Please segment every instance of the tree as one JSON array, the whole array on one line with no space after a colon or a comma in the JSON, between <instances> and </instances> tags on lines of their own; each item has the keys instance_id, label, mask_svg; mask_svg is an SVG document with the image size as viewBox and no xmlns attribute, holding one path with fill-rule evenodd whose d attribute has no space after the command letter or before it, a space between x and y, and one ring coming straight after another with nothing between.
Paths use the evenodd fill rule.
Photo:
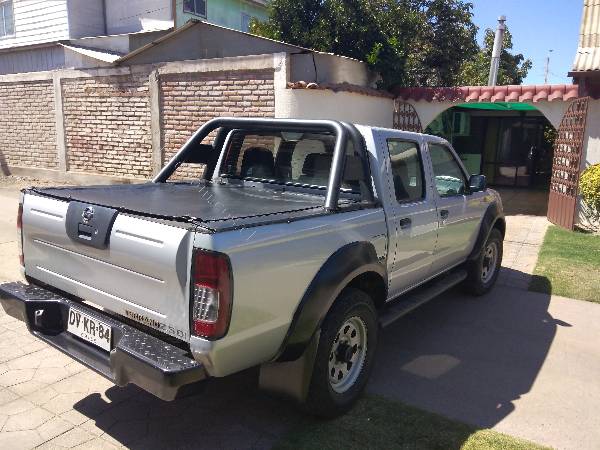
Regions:
<instances>
[{"instance_id":1,"label":"tree","mask_svg":"<svg viewBox=\"0 0 600 450\"><path fill-rule=\"evenodd\" d=\"M488 81L490 65L495 35L495 31L491 29L486 29L483 46L475 56L470 60L464 62L458 78L459 83L463 85L487 85ZM499 85L517 85L522 84L532 66L532 62L521 54L513 54L509 52L513 47L511 34L507 29L504 37L503 48L501 55L497 83Z\"/></svg>"},{"instance_id":2,"label":"tree","mask_svg":"<svg viewBox=\"0 0 600 450\"><path fill-rule=\"evenodd\" d=\"M454 0L433 0L425 4L425 14L427 21L428 35L425 41L427 45L422 66L424 71L416 80L418 85L433 86L453 86L456 82L462 66L467 59L475 57L479 49L476 42L477 27L472 21L472 4Z\"/></svg>"},{"instance_id":3,"label":"tree","mask_svg":"<svg viewBox=\"0 0 600 450\"><path fill-rule=\"evenodd\" d=\"M472 22L472 4L463 0L272 0L269 5L269 19L264 22L252 21L251 32L263 36L301 46L351 57L367 62L372 69L381 74L381 87L388 88L396 84L405 85L449 85L454 84L465 61L476 56L478 49L475 38L477 28Z\"/></svg>"}]
</instances>

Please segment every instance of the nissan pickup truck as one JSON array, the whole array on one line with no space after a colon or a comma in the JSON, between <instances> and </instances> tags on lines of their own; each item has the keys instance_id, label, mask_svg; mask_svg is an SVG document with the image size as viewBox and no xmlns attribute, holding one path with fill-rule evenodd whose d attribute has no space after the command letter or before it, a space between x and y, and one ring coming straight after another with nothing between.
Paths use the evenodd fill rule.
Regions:
<instances>
[{"instance_id":1,"label":"nissan pickup truck","mask_svg":"<svg viewBox=\"0 0 600 450\"><path fill-rule=\"evenodd\" d=\"M0 285L1 304L8 314L25 322L32 334L121 386L132 383L165 400L173 400L208 377L222 377L257 366L259 387L292 397L314 415L335 416L348 410L364 389L373 365L380 329L457 284L478 297L491 289L499 275L505 226L500 195L487 187L484 175L469 175L451 145L439 137L328 120L215 118L202 125L150 183L101 186L30 188L22 191L18 216L20 262L26 283L14 282Z\"/></svg>"}]
</instances>

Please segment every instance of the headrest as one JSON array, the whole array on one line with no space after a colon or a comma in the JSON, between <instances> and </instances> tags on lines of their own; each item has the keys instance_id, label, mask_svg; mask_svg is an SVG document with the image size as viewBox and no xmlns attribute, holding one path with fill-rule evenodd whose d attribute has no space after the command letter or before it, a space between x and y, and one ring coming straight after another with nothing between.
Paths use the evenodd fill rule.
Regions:
<instances>
[{"instance_id":1,"label":"headrest","mask_svg":"<svg viewBox=\"0 0 600 450\"><path fill-rule=\"evenodd\" d=\"M399 172L403 175L408 175L408 165L407 165L405 160L404 159L400 159L393 162L392 166L395 172Z\"/></svg>"},{"instance_id":2,"label":"headrest","mask_svg":"<svg viewBox=\"0 0 600 450\"><path fill-rule=\"evenodd\" d=\"M248 173L249 169L255 169L259 166L262 170L260 172L263 177L266 174L272 174L274 166L274 157L272 152L266 148L262 147L252 147L245 150L242 161L241 176L256 176L259 174L255 173ZM252 171L256 172L256 170Z\"/></svg>"},{"instance_id":3,"label":"headrest","mask_svg":"<svg viewBox=\"0 0 600 450\"><path fill-rule=\"evenodd\" d=\"M312 175L323 172L327 173L330 171L332 159L332 154L320 153L311 153L306 155L302 171L303 174Z\"/></svg>"}]
</instances>

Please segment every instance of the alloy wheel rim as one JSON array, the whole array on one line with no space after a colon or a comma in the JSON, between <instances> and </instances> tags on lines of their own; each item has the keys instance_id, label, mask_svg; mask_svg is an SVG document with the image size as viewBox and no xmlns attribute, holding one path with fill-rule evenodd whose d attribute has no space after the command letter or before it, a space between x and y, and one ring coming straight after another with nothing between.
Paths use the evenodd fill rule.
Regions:
<instances>
[{"instance_id":1,"label":"alloy wheel rim","mask_svg":"<svg viewBox=\"0 0 600 450\"><path fill-rule=\"evenodd\" d=\"M329 381L332 388L336 393L341 393L345 392L353 386L358 378L364 364L367 348L367 331L366 326L361 318L355 316L346 320L337 333L329 353L328 369L329 373Z\"/></svg>"},{"instance_id":2,"label":"alloy wheel rim","mask_svg":"<svg viewBox=\"0 0 600 450\"><path fill-rule=\"evenodd\" d=\"M498 248L496 242L491 242L485 247L483 260L482 265L481 274L481 278L484 283L486 283L491 280L494 275L495 274L498 256Z\"/></svg>"}]
</instances>

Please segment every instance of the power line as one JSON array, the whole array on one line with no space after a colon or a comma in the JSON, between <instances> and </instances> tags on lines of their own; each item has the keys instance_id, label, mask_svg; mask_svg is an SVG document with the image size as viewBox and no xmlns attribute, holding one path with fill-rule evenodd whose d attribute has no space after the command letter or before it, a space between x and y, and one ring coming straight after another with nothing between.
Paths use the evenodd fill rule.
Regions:
<instances>
[{"instance_id":1,"label":"power line","mask_svg":"<svg viewBox=\"0 0 600 450\"><path fill-rule=\"evenodd\" d=\"M167 8L171 8L171 4L167 5L169 6L165 6L158 8L152 9L141 12L140 13L124 17L119 18L119 21L122 21L142 16L143 15L149 14L167 9ZM183 4L183 0L179 0L175 2L175 7L177 10L177 7ZM173 11L174 16L175 15L175 11Z\"/></svg>"}]
</instances>

